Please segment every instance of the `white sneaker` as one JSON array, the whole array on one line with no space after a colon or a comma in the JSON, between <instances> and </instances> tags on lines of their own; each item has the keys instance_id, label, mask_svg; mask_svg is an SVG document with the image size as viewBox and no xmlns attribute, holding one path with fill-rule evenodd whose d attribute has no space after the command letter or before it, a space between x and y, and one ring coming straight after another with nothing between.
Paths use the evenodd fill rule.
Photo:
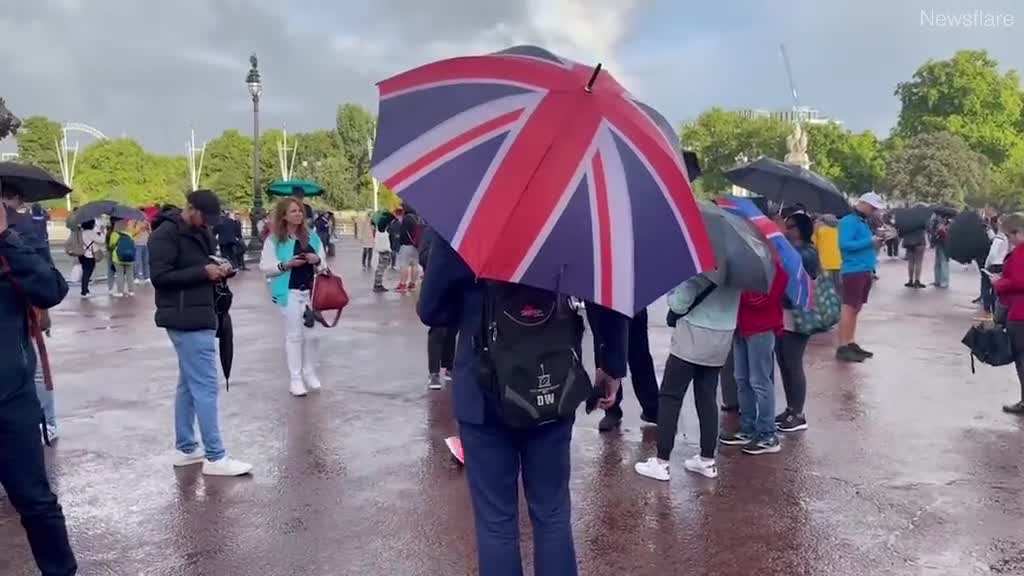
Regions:
<instances>
[{"instance_id":1,"label":"white sneaker","mask_svg":"<svg viewBox=\"0 0 1024 576\"><path fill-rule=\"evenodd\" d=\"M718 478L717 466L714 459L707 459L695 454L693 458L687 459L684 463L684 467L689 471L699 474L708 478Z\"/></svg>"},{"instance_id":2,"label":"white sneaker","mask_svg":"<svg viewBox=\"0 0 1024 576\"><path fill-rule=\"evenodd\" d=\"M214 476L234 477L246 475L250 473L253 466L247 463L232 459L226 455L222 459L212 462L208 460L204 461L202 471L203 475Z\"/></svg>"},{"instance_id":3,"label":"white sneaker","mask_svg":"<svg viewBox=\"0 0 1024 576\"><path fill-rule=\"evenodd\" d=\"M125 294L121 292L115 291L110 293L110 296L116 298L120 298L125 296Z\"/></svg>"},{"instance_id":4,"label":"white sneaker","mask_svg":"<svg viewBox=\"0 0 1024 576\"><path fill-rule=\"evenodd\" d=\"M634 466L635 471L642 476L661 481L670 481L670 475L668 462L664 462L655 457L652 457L645 461L636 463Z\"/></svg>"},{"instance_id":5,"label":"white sneaker","mask_svg":"<svg viewBox=\"0 0 1024 576\"><path fill-rule=\"evenodd\" d=\"M135 294L135 292L133 291L128 291L127 294L128 297L133 297Z\"/></svg>"},{"instance_id":6,"label":"white sneaker","mask_svg":"<svg viewBox=\"0 0 1024 576\"><path fill-rule=\"evenodd\" d=\"M44 431L42 428L44 425L41 424L40 427L41 437L44 444L46 443L47 436L51 442L58 439L58 435L56 426L48 424L45 424L45 430L45 435L42 435Z\"/></svg>"},{"instance_id":7,"label":"white sneaker","mask_svg":"<svg viewBox=\"0 0 1024 576\"><path fill-rule=\"evenodd\" d=\"M321 381L315 373L311 372L307 372L303 374L303 379L305 383L305 387L312 391L316 391L321 389L322 385Z\"/></svg>"},{"instance_id":8,"label":"white sneaker","mask_svg":"<svg viewBox=\"0 0 1024 576\"><path fill-rule=\"evenodd\" d=\"M185 453L180 451L176 451L176 459L174 462L174 467L182 467L200 463L205 460L205 451L202 446L198 446L190 453Z\"/></svg>"},{"instance_id":9,"label":"white sneaker","mask_svg":"<svg viewBox=\"0 0 1024 576\"><path fill-rule=\"evenodd\" d=\"M302 381L300 380L293 380L290 384L289 391L293 396L298 397L302 397L307 395L307 391Z\"/></svg>"}]
</instances>

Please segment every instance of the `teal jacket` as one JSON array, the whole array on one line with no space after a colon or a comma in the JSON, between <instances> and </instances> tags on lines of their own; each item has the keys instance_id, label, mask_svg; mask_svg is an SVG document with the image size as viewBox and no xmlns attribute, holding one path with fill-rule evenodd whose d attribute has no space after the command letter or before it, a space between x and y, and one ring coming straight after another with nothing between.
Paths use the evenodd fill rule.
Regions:
<instances>
[{"instance_id":1,"label":"teal jacket","mask_svg":"<svg viewBox=\"0 0 1024 576\"><path fill-rule=\"evenodd\" d=\"M291 270L282 271L278 268L278 264L290 261L294 256L296 239L290 238L285 242L279 244L272 233L265 241L260 262L260 269L270 280L270 289L272 301L279 306L283 307L287 306ZM309 237L310 245L320 259L319 271L325 268L325 255L322 244L318 236L310 230Z\"/></svg>"},{"instance_id":2,"label":"teal jacket","mask_svg":"<svg viewBox=\"0 0 1024 576\"><path fill-rule=\"evenodd\" d=\"M841 270L842 274L869 272L875 272L877 265L877 253L872 231L866 220L858 213L854 211L842 218L839 222L838 240L842 258Z\"/></svg>"}]
</instances>

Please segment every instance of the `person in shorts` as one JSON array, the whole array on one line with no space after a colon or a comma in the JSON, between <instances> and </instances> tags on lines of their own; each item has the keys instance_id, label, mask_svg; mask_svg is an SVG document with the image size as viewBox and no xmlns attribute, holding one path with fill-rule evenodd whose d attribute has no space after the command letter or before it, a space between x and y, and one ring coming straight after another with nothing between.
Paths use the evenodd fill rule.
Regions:
<instances>
[{"instance_id":1,"label":"person in shorts","mask_svg":"<svg viewBox=\"0 0 1024 576\"><path fill-rule=\"evenodd\" d=\"M877 265L877 251L885 239L874 235L870 223L871 218L885 206L882 199L876 192L868 192L860 197L852 212L839 221L839 245L842 259L841 272L841 285L842 309L839 326L836 358L845 362L862 362L874 354L859 346L855 340L857 320L863 305L867 303L872 286Z\"/></svg>"},{"instance_id":2,"label":"person in shorts","mask_svg":"<svg viewBox=\"0 0 1024 576\"><path fill-rule=\"evenodd\" d=\"M397 292L415 291L419 274L419 258L418 243L422 225L417 215L410 211L406 210L401 217L401 224L399 230L397 264L400 275L400 279Z\"/></svg>"}]
</instances>

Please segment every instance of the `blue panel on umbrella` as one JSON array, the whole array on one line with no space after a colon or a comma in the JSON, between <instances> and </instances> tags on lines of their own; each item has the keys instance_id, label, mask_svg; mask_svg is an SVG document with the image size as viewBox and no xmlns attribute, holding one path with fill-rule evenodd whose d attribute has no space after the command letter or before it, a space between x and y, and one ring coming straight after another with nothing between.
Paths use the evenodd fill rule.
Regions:
<instances>
[{"instance_id":1,"label":"blue panel on umbrella","mask_svg":"<svg viewBox=\"0 0 1024 576\"><path fill-rule=\"evenodd\" d=\"M530 91L520 87L498 84L464 84L458 85L440 86L417 91L383 100L379 105L380 122L377 129L373 163L379 162L403 146L445 121L472 108L503 97Z\"/></svg>"},{"instance_id":2,"label":"blue panel on umbrella","mask_svg":"<svg viewBox=\"0 0 1024 576\"><path fill-rule=\"evenodd\" d=\"M521 282L536 286L554 288L560 273L565 270L560 282L560 288L563 292L585 299L592 299L594 294L594 270L593 255L593 237L589 196L586 179L582 179L558 221L523 277Z\"/></svg>"},{"instance_id":3,"label":"blue panel on umbrella","mask_svg":"<svg viewBox=\"0 0 1024 576\"><path fill-rule=\"evenodd\" d=\"M635 283L634 300L639 307L654 302L684 280L696 274L696 267L685 238L663 192L647 168L635 154L631 148L615 136L615 141L624 169L629 190L633 218Z\"/></svg>"},{"instance_id":4,"label":"blue panel on umbrella","mask_svg":"<svg viewBox=\"0 0 1024 576\"><path fill-rule=\"evenodd\" d=\"M500 134L457 156L422 177L403 190L400 196L418 212L441 236L450 241L458 228L459 223L480 183L508 134Z\"/></svg>"}]
</instances>

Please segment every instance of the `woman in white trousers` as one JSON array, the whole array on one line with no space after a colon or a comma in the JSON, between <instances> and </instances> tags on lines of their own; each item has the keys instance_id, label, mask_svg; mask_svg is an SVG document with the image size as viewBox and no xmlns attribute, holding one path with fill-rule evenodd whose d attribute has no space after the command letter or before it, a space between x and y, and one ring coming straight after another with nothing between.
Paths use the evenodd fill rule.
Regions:
<instances>
[{"instance_id":1,"label":"woman in white trousers","mask_svg":"<svg viewBox=\"0 0 1024 576\"><path fill-rule=\"evenodd\" d=\"M314 280L317 273L324 266L325 254L321 240L307 228L303 204L290 196L279 201L271 216L272 232L265 241L260 262L260 268L270 281L270 289L273 302L281 308L284 316L285 342L286 355L290 378L289 392L295 397L305 396L308 390L318 390L321 386L317 371L319 361L317 336L312 325L305 321L305 312L309 305Z\"/></svg>"}]
</instances>

